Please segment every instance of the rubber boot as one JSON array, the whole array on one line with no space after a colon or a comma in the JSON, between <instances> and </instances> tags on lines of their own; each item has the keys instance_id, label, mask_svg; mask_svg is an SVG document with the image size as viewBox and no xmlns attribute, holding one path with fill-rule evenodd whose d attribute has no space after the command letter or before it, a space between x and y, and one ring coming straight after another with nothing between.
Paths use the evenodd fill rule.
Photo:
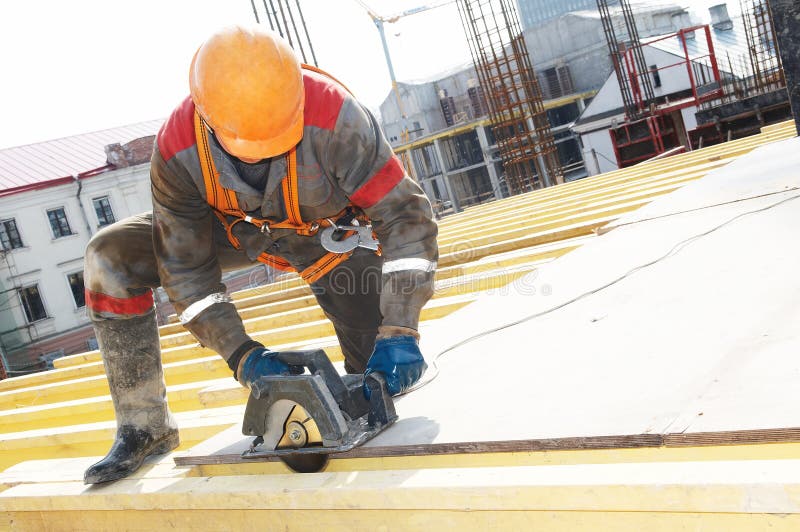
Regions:
<instances>
[{"instance_id":1,"label":"rubber boot","mask_svg":"<svg viewBox=\"0 0 800 532\"><path fill-rule=\"evenodd\" d=\"M179 433L166 401L166 390L161 362L159 338L154 312L147 315L126 319L95 321L94 326L102 356L117 420L117 431L115 441L106 457L86 470L84 480L87 485L112 481L128 476L137 470L148 456L168 452L179 445Z\"/></svg>"}]
</instances>

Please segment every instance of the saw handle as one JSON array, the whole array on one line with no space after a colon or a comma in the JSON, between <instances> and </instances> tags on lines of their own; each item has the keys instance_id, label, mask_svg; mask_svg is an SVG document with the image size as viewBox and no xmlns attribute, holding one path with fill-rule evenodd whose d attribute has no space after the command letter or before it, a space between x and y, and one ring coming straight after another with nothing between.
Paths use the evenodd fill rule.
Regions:
<instances>
[{"instance_id":1,"label":"saw handle","mask_svg":"<svg viewBox=\"0 0 800 532\"><path fill-rule=\"evenodd\" d=\"M320 374L334 397L338 400L347 392L347 388L329 358L322 349L315 349L313 350L283 351L278 352L277 358L291 367L302 367L307 368L311 374Z\"/></svg>"},{"instance_id":2,"label":"saw handle","mask_svg":"<svg viewBox=\"0 0 800 532\"><path fill-rule=\"evenodd\" d=\"M378 373L373 373L364 376L364 381L363 385L369 392L369 402L368 425L371 427L380 426L388 424L396 418L393 400L388 392L386 381L383 375Z\"/></svg>"},{"instance_id":3,"label":"saw handle","mask_svg":"<svg viewBox=\"0 0 800 532\"><path fill-rule=\"evenodd\" d=\"M393 401L384 375L378 372L362 375L347 375L343 378L338 373L330 360L322 349L312 350L282 351L277 353L277 358L292 368L307 368L312 375L320 375L334 399L343 411L353 418L358 418L369 412L368 423L371 427L387 424L396 417Z\"/></svg>"}]
</instances>

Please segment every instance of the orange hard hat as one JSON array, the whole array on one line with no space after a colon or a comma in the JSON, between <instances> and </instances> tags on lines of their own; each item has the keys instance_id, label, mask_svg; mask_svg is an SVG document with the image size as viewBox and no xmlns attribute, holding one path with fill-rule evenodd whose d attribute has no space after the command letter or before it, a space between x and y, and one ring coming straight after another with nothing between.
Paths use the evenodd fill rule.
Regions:
<instances>
[{"instance_id":1,"label":"orange hard hat","mask_svg":"<svg viewBox=\"0 0 800 532\"><path fill-rule=\"evenodd\" d=\"M190 69L190 87L192 99L197 110L216 135L225 150L236 157L254 159L264 159L287 152L299 142L303 135L303 113L305 96L300 62L287 42L275 33L259 27L232 26L220 30L203 43L195 54Z\"/></svg>"}]
</instances>

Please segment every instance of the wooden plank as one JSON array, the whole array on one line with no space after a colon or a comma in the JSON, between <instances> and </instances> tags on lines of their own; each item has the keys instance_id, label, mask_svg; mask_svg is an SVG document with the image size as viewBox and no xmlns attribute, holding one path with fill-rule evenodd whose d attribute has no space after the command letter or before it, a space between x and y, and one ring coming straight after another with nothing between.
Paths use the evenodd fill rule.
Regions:
<instances>
[{"instance_id":1,"label":"wooden plank","mask_svg":"<svg viewBox=\"0 0 800 532\"><path fill-rule=\"evenodd\" d=\"M417 456L464 455L474 454L599 449L614 449L648 447L660 447L664 438L660 435L646 435L524 440L459 442L436 444L425 444L369 447L361 446L346 452L329 454L331 459L377 458ZM252 438L245 440L240 441L233 445L229 445L225 449L235 448L240 452L207 455L197 454L193 447L186 455L174 457L178 466L216 464L231 464L263 461L270 462L280 460L274 456L244 458L241 453L248 445Z\"/></svg>"},{"instance_id":2,"label":"wooden plank","mask_svg":"<svg viewBox=\"0 0 800 532\"><path fill-rule=\"evenodd\" d=\"M265 344L279 342L292 342L315 337L320 335L327 336L333 334L333 326L327 319L319 306L304 309L244 320L245 330L258 341L263 336ZM450 313L473 301L477 295L471 294L433 298L425 305L420 316L420 320L434 319ZM168 348L194 344L198 341L188 332L183 332L160 338L162 348Z\"/></svg>"},{"instance_id":3,"label":"wooden plank","mask_svg":"<svg viewBox=\"0 0 800 532\"><path fill-rule=\"evenodd\" d=\"M517 453L547 451L563 451L649 448L666 447L696 447L726 445L753 445L771 443L800 443L800 428L793 428L682 434L649 434L541 439L461 442L388 446L362 446L346 452L329 454L331 459L379 458L420 456L465 455L492 453ZM233 427L229 432L221 433L212 445L205 444L201 447L190 449L188 453L175 457L175 463L180 466L280 461L275 457L243 457L242 452L253 438L242 440L239 427ZM224 445L221 452L212 454L197 454L213 448L213 444ZM231 436L240 438L236 444L230 444ZM234 449L238 452L224 452Z\"/></svg>"},{"instance_id":4,"label":"wooden plank","mask_svg":"<svg viewBox=\"0 0 800 532\"><path fill-rule=\"evenodd\" d=\"M639 221L693 210L727 202L740 201L745 198L761 196L776 192L785 192L792 180L787 180L787 155L795 149L796 143L793 138L761 147L754 153L749 156L739 158L725 167L710 173L706 179L693 183L691 187L685 187L670 195L668 201L652 203L613 222L610 226L634 223Z\"/></svg>"},{"instance_id":5,"label":"wooden plank","mask_svg":"<svg viewBox=\"0 0 800 532\"><path fill-rule=\"evenodd\" d=\"M98 460L98 456L83 456L68 458L56 458L26 461L13 466L0 473L0 491L22 484L32 484L58 482L81 482L86 469ZM128 477L137 479L148 478L177 478L191 474L191 468L180 468L175 466L174 457L179 455L186 451L176 451L172 453L148 457L141 468Z\"/></svg>"},{"instance_id":6,"label":"wooden plank","mask_svg":"<svg viewBox=\"0 0 800 532\"><path fill-rule=\"evenodd\" d=\"M353 530L369 530L400 529L410 532L428 532L432 530L535 530L539 532L573 532L577 530L620 530L658 532L701 530L705 532L751 532L755 530L769 530L773 532L796 532L800 526L800 516L763 513L713 514L701 512L627 512L545 511L459 510L417 510L413 509L369 510L330 509L314 511L285 509L267 510L244 509L208 511L201 509L169 508L154 510L127 509L122 512L115 510L55 510L44 512L7 512L1 524L17 530L71 532L77 527L83 530L115 530L121 527L131 530L162 530L166 524L178 530L262 530L267 522L272 530L324 530L328 532L349 532Z\"/></svg>"},{"instance_id":7,"label":"wooden plank","mask_svg":"<svg viewBox=\"0 0 800 532\"><path fill-rule=\"evenodd\" d=\"M290 474L201 477L124 479L107 485L89 487L80 482L56 482L37 484L20 484L0 493L0 501L5 511L46 511L164 510L175 508L212 511L305 509L311 513L335 509L399 511L405 509L471 511L554 511L757 513L800 514L800 460L753 460L738 462L717 461L673 463L586 464L566 466L541 466L372 471L323 473L306 475Z\"/></svg>"},{"instance_id":8,"label":"wooden plank","mask_svg":"<svg viewBox=\"0 0 800 532\"><path fill-rule=\"evenodd\" d=\"M800 428L777 428L775 429L765 429L730 431L712 432L700 432L672 433L664 435L664 445L668 447L680 447L726 445L800 442Z\"/></svg>"},{"instance_id":9,"label":"wooden plank","mask_svg":"<svg viewBox=\"0 0 800 532\"><path fill-rule=\"evenodd\" d=\"M789 138L794 136L784 132L777 135L766 135L743 138L735 141L705 148L662 161L654 161L586 178L561 185L535 191L493 202L468 208L463 212L445 219L445 224L460 224L473 218L478 219L489 216L509 207L560 198L568 198L596 188L612 187L619 183L629 183L659 175L686 173L687 171L708 170L722 166L733 159L765 144L777 140Z\"/></svg>"}]
</instances>

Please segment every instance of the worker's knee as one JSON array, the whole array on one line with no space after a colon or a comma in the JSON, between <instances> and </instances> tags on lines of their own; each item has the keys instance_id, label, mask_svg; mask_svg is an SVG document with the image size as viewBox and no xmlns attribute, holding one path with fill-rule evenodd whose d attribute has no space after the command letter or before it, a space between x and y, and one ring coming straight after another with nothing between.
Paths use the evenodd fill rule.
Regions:
<instances>
[{"instance_id":1,"label":"worker's knee","mask_svg":"<svg viewBox=\"0 0 800 532\"><path fill-rule=\"evenodd\" d=\"M89 290L101 292L110 278L118 278L122 272L126 269L121 260L121 249L124 245L124 241L116 235L113 226L96 233L91 239L86 248L84 256L84 283Z\"/></svg>"},{"instance_id":2,"label":"worker's knee","mask_svg":"<svg viewBox=\"0 0 800 532\"><path fill-rule=\"evenodd\" d=\"M84 258L84 282L88 290L118 297L129 297L130 291L142 288L158 286L157 269L153 253L151 232L133 221L122 221L101 230L92 237L87 246Z\"/></svg>"}]
</instances>

